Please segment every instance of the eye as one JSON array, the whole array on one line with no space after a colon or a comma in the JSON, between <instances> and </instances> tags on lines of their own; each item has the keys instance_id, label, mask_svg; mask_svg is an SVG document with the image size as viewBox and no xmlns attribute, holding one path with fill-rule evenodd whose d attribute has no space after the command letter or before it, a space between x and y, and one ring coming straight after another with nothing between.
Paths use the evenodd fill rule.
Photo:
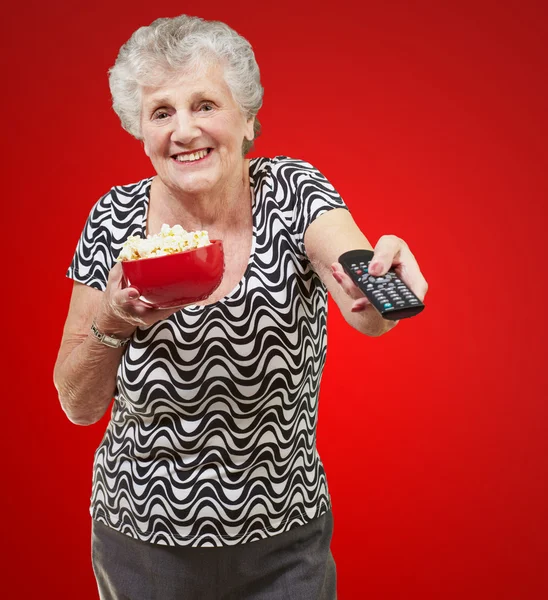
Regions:
<instances>
[{"instance_id":1,"label":"eye","mask_svg":"<svg viewBox=\"0 0 548 600\"><path fill-rule=\"evenodd\" d=\"M214 107L213 107L212 103L208 102L204 102L200 104L199 109L200 111L204 112L208 112L212 111Z\"/></svg>"},{"instance_id":2,"label":"eye","mask_svg":"<svg viewBox=\"0 0 548 600\"><path fill-rule=\"evenodd\" d=\"M157 120L162 120L168 117L169 116L168 112L164 109L158 109L153 113L152 118L152 119Z\"/></svg>"}]
</instances>

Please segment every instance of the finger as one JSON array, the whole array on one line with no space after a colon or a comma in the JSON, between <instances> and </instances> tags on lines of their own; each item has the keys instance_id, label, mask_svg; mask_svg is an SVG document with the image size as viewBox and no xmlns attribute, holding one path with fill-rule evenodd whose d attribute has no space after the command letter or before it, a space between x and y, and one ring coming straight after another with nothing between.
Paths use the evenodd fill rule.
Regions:
<instances>
[{"instance_id":1,"label":"finger","mask_svg":"<svg viewBox=\"0 0 548 600\"><path fill-rule=\"evenodd\" d=\"M362 312L367 309L367 307L371 305L370 301L365 297L358 299L354 301L351 307L351 312L357 313L358 312Z\"/></svg>"},{"instance_id":2,"label":"finger","mask_svg":"<svg viewBox=\"0 0 548 600\"><path fill-rule=\"evenodd\" d=\"M422 302L428 290L428 285L413 254L408 247L402 249L400 256L400 264L395 266L395 270L396 272L402 280Z\"/></svg>"},{"instance_id":3,"label":"finger","mask_svg":"<svg viewBox=\"0 0 548 600\"><path fill-rule=\"evenodd\" d=\"M109 273L108 280L113 284L117 286L119 285L123 278L123 271L122 267L121 262L116 262L112 268Z\"/></svg>"},{"instance_id":4,"label":"finger","mask_svg":"<svg viewBox=\"0 0 548 600\"><path fill-rule=\"evenodd\" d=\"M181 306L162 309L145 305L139 298L126 306L126 311L133 311L129 314L125 311L125 319L137 326L149 326L161 320L167 319L168 317L177 312L182 308ZM188 306L189 304L184 305Z\"/></svg>"},{"instance_id":5,"label":"finger","mask_svg":"<svg viewBox=\"0 0 548 600\"><path fill-rule=\"evenodd\" d=\"M110 293L105 297L107 309L105 310L117 319L134 326L140 326L145 324L143 318L144 308L149 309L139 301L140 294L140 290L134 287L128 287L124 288L116 287L116 281L118 274L114 273L110 282L111 286Z\"/></svg>"},{"instance_id":6,"label":"finger","mask_svg":"<svg viewBox=\"0 0 548 600\"><path fill-rule=\"evenodd\" d=\"M118 307L123 309L131 305L132 301L137 300L141 294L139 289L134 286L128 285L125 279L121 262L117 262L112 268L109 274L107 286L110 292L110 303L115 305Z\"/></svg>"},{"instance_id":7,"label":"finger","mask_svg":"<svg viewBox=\"0 0 548 600\"><path fill-rule=\"evenodd\" d=\"M423 301L428 290L428 284L418 267L415 269L411 266L405 269L401 278L408 286L421 302Z\"/></svg>"},{"instance_id":8,"label":"finger","mask_svg":"<svg viewBox=\"0 0 548 600\"><path fill-rule=\"evenodd\" d=\"M111 297L112 303L116 304L117 306L122 307L132 306L135 302L139 298L141 294L139 289L133 286L117 289L113 289Z\"/></svg>"},{"instance_id":9,"label":"finger","mask_svg":"<svg viewBox=\"0 0 548 600\"><path fill-rule=\"evenodd\" d=\"M398 237L391 235L387 235L380 238L374 250L374 256L369 265L369 272L373 275L379 276L384 274L393 267L399 276L422 302L428 290L428 285L413 254L406 243Z\"/></svg>"},{"instance_id":10,"label":"finger","mask_svg":"<svg viewBox=\"0 0 548 600\"><path fill-rule=\"evenodd\" d=\"M121 262L117 262L112 268L109 274L107 286L114 290L117 289L123 289L133 287L128 281L125 276Z\"/></svg>"},{"instance_id":11,"label":"finger","mask_svg":"<svg viewBox=\"0 0 548 600\"><path fill-rule=\"evenodd\" d=\"M331 267L332 271L332 276L339 284L343 289L347 295L354 299L363 298L364 296L362 291L356 286L352 280L344 271L342 267L339 263L333 263Z\"/></svg>"},{"instance_id":12,"label":"finger","mask_svg":"<svg viewBox=\"0 0 548 600\"><path fill-rule=\"evenodd\" d=\"M407 247L404 241L392 235L383 235L378 241L374 249L374 255L369 264L369 272L373 275L378 276L383 275L395 264L399 264L400 260L400 256L404 246Z\"/></svg>"}]
</instances>

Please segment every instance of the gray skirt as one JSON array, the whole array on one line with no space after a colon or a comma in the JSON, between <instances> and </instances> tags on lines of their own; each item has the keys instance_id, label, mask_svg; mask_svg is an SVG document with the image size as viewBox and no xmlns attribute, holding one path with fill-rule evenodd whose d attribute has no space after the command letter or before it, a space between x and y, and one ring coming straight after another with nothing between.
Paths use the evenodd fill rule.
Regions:
<instances>
[{"instance_id":1,"label":"gray skirt","mask_svg":"<svg viewBox=\"0 0 548 600\"><path fill-rule=\"evenodd\" d=\"M336 568L330 549L333 527L332 511L328 512L305 525L266 539L245 544L218 548L170 547L139 541L118 532L96 521L92 521L92 561L101 600L336 600Z\"/></svg>"}]
</instances>

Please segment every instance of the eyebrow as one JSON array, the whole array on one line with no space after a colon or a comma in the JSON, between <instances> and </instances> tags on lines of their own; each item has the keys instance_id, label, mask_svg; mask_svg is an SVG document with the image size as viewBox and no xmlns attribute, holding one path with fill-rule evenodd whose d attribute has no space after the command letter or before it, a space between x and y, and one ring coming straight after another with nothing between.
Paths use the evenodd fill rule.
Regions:
<instances>
[{"instance_id":1,"label":"eyebrow","mask_svg":"<svg viewBox=\"0 0 548 600\"><path fill-rule=\"evenodd\" d=\"M154 105L169 104L169 101L167 97L163 96L152 96L148 98L147 97L146 104L149 105Z\"/></svg>"},{"instance_id":2,"label":"eyebrow","mask_svg":"<svg viewBox=\"0 0 548 600\"><path fill-rule=\"evenodd\" d=\"M156 96L152 95L147 100L147 105L159 105L170 104L171 100L166 96L160 95ZM206 97L212 97L214 93L210 90L204 90L202 91L194 92L191 96L191 101L195 102Z\"/></svg>"}]
</instances>

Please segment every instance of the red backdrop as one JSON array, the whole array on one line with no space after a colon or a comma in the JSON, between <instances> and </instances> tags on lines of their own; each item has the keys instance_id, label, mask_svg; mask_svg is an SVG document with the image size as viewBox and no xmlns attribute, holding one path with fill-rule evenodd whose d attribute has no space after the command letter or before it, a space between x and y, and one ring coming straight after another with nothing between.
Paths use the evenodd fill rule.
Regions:
<instances>
[{"instance_id":1,"label":"red backdrop","mask_svg":"<svg viewBox=\"0 0 548 600\"><path fill-rule=\"evenodd\" d=\"M61 413L51 376L72 286L64 275L90 207L111 185L133 182L152 173L140 145L121 129L111 106L106 75L120 46L138 26L183 12L225 21L251 41L261 68L266 93L261 118L264 132L254 154L302 157L319 167L338 189L373 245L383 233L395 233L408 241L430 285L424 312L378 340L362 337L345 324L334 305L330 304L328 360L321 391L318 444L328 475L335 516L333 551L337 563L340 600L535 600L548 597L548 477L546 339L545 203L547 196L547 20L541 2L519 1L337 3L325 8L312 1L153 3L137 0L100 0L81 6L56 0L12 4L3 18L2 93L3 206L5 246L2 338L5 352L3 419L3 598L97 599L89 555L90 527L88 508L93 454L108 420L87 428L75 426Z\"/></svg>"}]
</instances>

